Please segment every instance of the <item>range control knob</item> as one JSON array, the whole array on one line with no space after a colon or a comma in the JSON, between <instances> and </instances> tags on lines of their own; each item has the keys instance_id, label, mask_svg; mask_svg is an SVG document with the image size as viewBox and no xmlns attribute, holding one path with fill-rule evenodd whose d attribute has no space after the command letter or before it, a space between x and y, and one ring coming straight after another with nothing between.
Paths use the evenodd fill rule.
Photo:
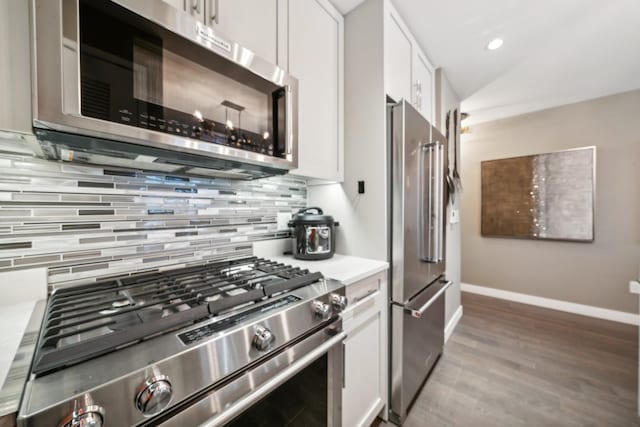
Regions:
<instances>
[{"instance_id":1,"label":"range control knob","mask_svg":"<svg viewBox=\"0 0 640 427\"><path fill-rule=\"evenodd\" d=\"M275 337L271 331L267 327L258 326L256 330L252 340L252 344L255 349L259 351L268 351L275 340Z\"/></svg>"},{"instance_id":2,"label":"range control knob","mask_svg":"<svg viewBox=\"0 0 640 427\"><path fill-rule=\"evenodd\" d=\"M72 413L63 419L59 427L102 427L104 423L104 410L102 407L94 405L88 406L84 408L78 408L76 403L76 407Z\"/></svg>"},{"instance_id":3,"label":"range control knob","mask_svg":"<svg viewBox=\"0 0 640 427\"><path fill-rule=\"evenodd\" d=\"M146 381L139 386L135 400L136 408L145 415L152 415L157 413L167 407L171 400L173 391L169 378L163 375L159 375L147 379Z\"/></svg>"},{"instance_id":4,"label":"range control knob","mask_svg":"<svg viewBox=\"0 0 640 427\"><path fill-rule=\"evenodd\" d=\"M331 303L336 310L340 312L344 310L347 306L348 305L348 301L346 296L335 293L332 293L329 298Z\"/></svg>"},{"instance_id":5,"label":"range control knob","mask_svg":"<svg viewBox=\"0 0 640 427\"><path fill-rule=\"evenodd\" d=\"M332 314L332 310L331 306L327 303L320 301L312 301L312 310L315 315L321 319L326 320L330 318Z\"/></svg>"}]
</instances>

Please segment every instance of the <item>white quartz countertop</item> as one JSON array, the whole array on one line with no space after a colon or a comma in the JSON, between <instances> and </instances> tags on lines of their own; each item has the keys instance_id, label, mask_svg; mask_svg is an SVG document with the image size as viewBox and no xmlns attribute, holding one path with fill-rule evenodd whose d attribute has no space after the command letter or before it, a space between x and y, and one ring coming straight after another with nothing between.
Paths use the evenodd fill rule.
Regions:
<instances>
[{"instance_id":1,"label":"white quartz countertop","mask_svg":"<svg viewBox=\"0 0 640 427\"><path fill-rule=\"evenodd\" d=\"M46 300L47 292L47 271L43 268L25 270L13 271L0 274L0 289L2 293L2 300L0 300L0 352L0 416L5 415L15 409L24 383L19 384L24 368L20 365L26 363L26 369L31 359L22 362L24 354L20 356L17 370L14 364L16 354L20 351L24 336L37 303Z\"/></svg>"},{"instance_id":2,"label":"white quartz countertop","mask_svg":"<svg viewBox=\"0 0 640 427\"><path fill-rule=\"evenodd\" d=\"M640 294L640 282L638 281L631 281L629 284L629 288L631 293Z\"/></svg>"},{"instance_id":3,"label":"white quartz countertop","mask_svg":"<svg viewBox=\"0 0 640 427\"><path fill-rule=\"evenodd\" d=\"M332 258L325 260L308 261L296 259L291 256L284 256L270 257L270 259L280 262L307 269L313 272L317 271L322 273L327 278L334 279L341 282L345 285L349 285L370 276L388 269L389 265L388 262L350 256L335 254Z\"/></svg>"}]
</instances>

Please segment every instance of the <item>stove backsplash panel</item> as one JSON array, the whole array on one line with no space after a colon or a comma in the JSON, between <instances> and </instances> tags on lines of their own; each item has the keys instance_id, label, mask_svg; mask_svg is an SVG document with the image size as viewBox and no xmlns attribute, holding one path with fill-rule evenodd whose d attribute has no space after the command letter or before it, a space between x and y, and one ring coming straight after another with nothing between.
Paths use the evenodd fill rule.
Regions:
<instances>
[{"instance_id":1,"label":"stove backsplash panel","mask_svg":"<svg viewBox=\"0 0 640 427\"><path fill-rule=\"evenodd\" d=\"M277 231L277 212L291 213L306 206L307 186L303 179L287 176L250 181L239 181L175 176L131 170L94 167L48 161L26 156L0 153L0 271L48 266L50 286L57 287L89 282L112 276L206 262L224 258L251 255L251 241L289 237L289 231Z\"/></svg>"}]
</instances>

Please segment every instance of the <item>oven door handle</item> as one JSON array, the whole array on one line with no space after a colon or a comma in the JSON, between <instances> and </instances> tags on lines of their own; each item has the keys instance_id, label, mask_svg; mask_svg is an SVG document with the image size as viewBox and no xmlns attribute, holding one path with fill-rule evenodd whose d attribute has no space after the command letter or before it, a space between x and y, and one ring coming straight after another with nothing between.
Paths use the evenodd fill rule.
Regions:
<instances>
[{"instance_id":1,"label":"oven door handle","mask_svg":"<svg viewBox=\"0 0 640 427\"><path fill-rule=\"evenodd\" d=\"M341 332L292 364L285 370L277 374L259 387L253 392L236 401L233 405L218 415L199 425L202 427L212 427L226 424L248 409L254 404L305 368L315 360L321 356L333 347L341 343L346 337L346 332Z\"/></svg>"}]
</instances>

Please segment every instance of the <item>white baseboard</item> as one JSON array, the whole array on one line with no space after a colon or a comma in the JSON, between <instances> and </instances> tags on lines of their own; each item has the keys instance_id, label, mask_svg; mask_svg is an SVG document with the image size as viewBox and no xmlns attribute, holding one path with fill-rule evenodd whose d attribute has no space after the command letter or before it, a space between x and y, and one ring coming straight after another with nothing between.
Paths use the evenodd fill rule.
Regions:
<instances>
[{"instance_id":1,"label":"white baseboard","mask_svg":"<svg viewBox=\"0 0 640 427\"><path fill-rule=\"evenodd\" d=\"M460 305L455 312L447 324L445 328L445 343L448 341L453 332L463 315L463 307L464 306Z\"/></svg>"},{"instance_id":2,"label":"white baseboard","mask_svg":"<svg viewBox=\"0 0 640 427\"><path fill-rule=\"evenodd\" d=\"M590 317L604 319L621 323L636 325L640 325L640 315L619 311L552 299L481 286L463 283L461 285L461 291L527 304L557 310L582 315Z\"/></svg>"}]
</instances>

